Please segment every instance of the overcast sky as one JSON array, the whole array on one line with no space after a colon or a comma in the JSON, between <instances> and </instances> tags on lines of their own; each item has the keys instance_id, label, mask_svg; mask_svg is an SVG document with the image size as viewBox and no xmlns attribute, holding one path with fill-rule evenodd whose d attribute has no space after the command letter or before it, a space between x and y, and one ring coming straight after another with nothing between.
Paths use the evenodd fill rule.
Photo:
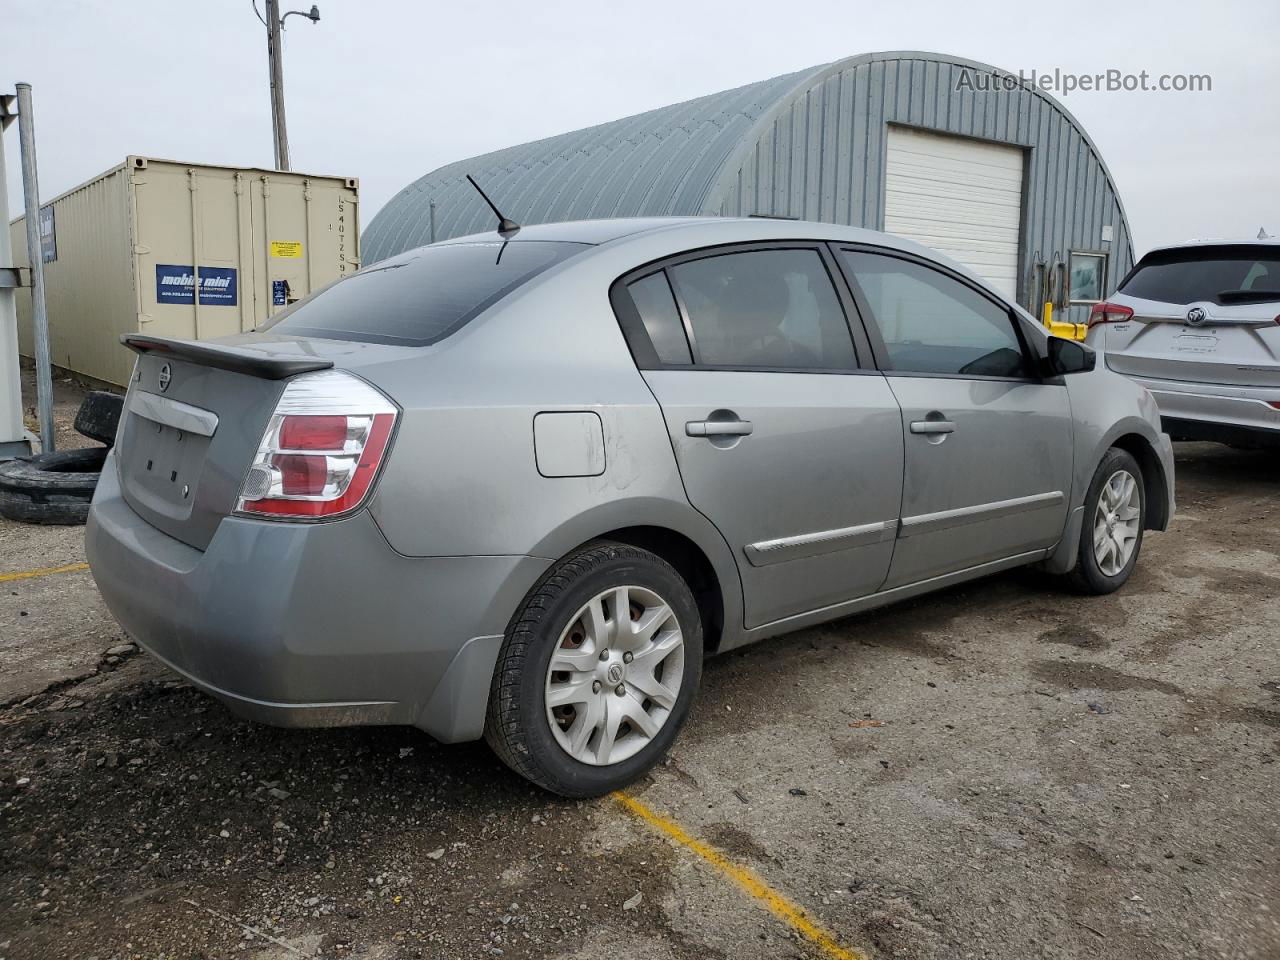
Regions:
<instances>
[{"instance_id":1,"label":"overcast sky","mask_svg":"<svg viewBox=\"0 0 1280 960\"><path fill-rule=\"evenodd\" d=\"M290 17L285 39L286 96L293 167L298 171L360 177L364 224L402 186L444 163L860 53L908 49L959 55L1012 70L1210 74L1213 91L1205 93L1101 92L1058 95L1096 141L1117 182L1140 252L1158 243L1280 230L1280 3L1270 0L1216 0L1212 3L1076 3L1064 4L925 2L669 2L410 2L406 0L320 0L321 23ZM4 51L0 61L0 88L22 80L34 84L42 197L51 198L135 154L206 163L271 166L272 150L264 31L247 0L3 0ZM6 136L11 217L22 210L16 126Z\"/></svg>"}]
</instances>

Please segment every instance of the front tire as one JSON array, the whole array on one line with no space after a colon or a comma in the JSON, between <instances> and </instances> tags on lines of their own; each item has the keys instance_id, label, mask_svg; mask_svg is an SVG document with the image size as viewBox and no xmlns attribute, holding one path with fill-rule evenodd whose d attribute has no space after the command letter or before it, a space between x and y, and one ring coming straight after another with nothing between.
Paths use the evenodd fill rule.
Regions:
<instances>
[{"instance_id":1,"label":"front tire","mask_svg":"<svg viewBox=\"0 0 1280 960\"><path fill-rule=\"evenodd\" d=\"M1146 521L1145 490L1141 468L1132 454L1117 448L1111 448L1102 459L1087 492L1076 567L1071 574L1072 583L1080 592L1096 595L1108 594L1120 588L1129 578L1138 560Z\"/></svg>"},{"instance_id":2,"label":"front tire","mask_svg":"<svg viewBox=\"0 0 1280 960\"><path fill-rule=\"evenodd\" d=\"M632 783L662 759L686 720L700 680L702 657L702 627L697 605L687 584L670 564L650 552L625 544L604 541L591 544L559 562L531 592L509 627L495 669L484 736L499 757L516 772L552 792L575 798L598 796Z\"/></svg>"}]
</instances>

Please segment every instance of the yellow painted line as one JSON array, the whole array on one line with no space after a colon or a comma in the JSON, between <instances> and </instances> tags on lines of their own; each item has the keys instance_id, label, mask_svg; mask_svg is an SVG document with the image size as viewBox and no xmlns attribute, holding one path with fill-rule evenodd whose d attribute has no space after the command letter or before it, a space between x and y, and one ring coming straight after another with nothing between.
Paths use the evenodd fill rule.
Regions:
<instances>
[{"instance_id":1,"label":"yellow painted line","mask_svg":"<svg viewBox=\"0 0 1280 960\"><path fill-rule=\"evenodd\" d=\"M612 795L626 810L659 832L694 853L729 879L744 892L756 900L782 921L809 940L830 960L868 960L866 955L840 944L835 937L812 921L801 908L774 890L750 870L733 862L716 849L692 836L676 823L652 810L636 798L620 791Z\"/></svg>"},{"instance_id":2,"label":"yellow painted line","mask_svg":"<svg viewBox=\"0 0 1280 960\"><path fill-rule=\"evenodd\" d=\"M36 578L57 574L83 571L89 569L89 565L85 561L61 566L9 573L0 573L0 582L5 582Z\"/></svg>"}]
</instances>

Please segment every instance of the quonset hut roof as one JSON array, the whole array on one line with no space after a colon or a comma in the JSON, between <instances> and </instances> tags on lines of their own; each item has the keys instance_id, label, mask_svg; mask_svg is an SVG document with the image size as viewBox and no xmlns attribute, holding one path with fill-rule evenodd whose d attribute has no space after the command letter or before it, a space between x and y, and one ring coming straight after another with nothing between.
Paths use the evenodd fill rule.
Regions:
<instances>
[{"instance_id":1,"label":"quonset hut roof","mask_svg":"<svg viewBox=\"0 0 1280 960\"><path fill-rule=\"evenodd\" d=\"M403 189L374 217L361 241L365 262L370 263L432 241L489 230L495 218L464 177L470 173L504 212L522 224L617 217L682 215L705 209L707 197L724 164L766 111L788 95L812 69L751 84L573 132L507 148L438 168ZM436 204L433 236L430 203Z\"/></svg>"},{"instance_id":2,"label":"quonset hut roof","mask_svg":"<svg viewBox=\"0 0 1280 960\"><path fill-rule=\"evenodd\" d=\"M1028 177L1027 241L1047 251L1072 238L1053 235L1096 232L1097 223L1117 221L1119 248L1132 258L1127 225L1115 186L1095 146L1071 115L1049 95L1031 87L1003 93L963 90L960 72L1008 73L962 58L918 51L861 55L442 166L405 187L371 220L361 239L365 264L432 242L494 229L494 216L464 177L471 173L504 213L523 224L618 217L762 214L883 228L883 127L891 122L1037 148ZM1034 197L1049 198L1071 194L1081 215L1068 224Z\"/></svg>"}]
</instances>

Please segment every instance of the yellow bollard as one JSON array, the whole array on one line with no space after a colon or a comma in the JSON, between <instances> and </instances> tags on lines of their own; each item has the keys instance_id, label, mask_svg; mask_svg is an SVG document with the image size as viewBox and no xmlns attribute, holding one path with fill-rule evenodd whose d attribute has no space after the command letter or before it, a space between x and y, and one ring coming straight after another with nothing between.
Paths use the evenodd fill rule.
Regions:
<instances>
[{"instance_id":1,"label":"yellow bollard","mask_svg":"<svg viewBox=\"0 0 1280 960\"><path fill-rule=\"evenodd\" d=\"M1045 302L1042 313L1042 322L1052 335L1071 340L1084 340L1087 332L1087 325L1074 323L1054 321L1054 307L1052 302Z\"/></svg>"}]
</instances>

